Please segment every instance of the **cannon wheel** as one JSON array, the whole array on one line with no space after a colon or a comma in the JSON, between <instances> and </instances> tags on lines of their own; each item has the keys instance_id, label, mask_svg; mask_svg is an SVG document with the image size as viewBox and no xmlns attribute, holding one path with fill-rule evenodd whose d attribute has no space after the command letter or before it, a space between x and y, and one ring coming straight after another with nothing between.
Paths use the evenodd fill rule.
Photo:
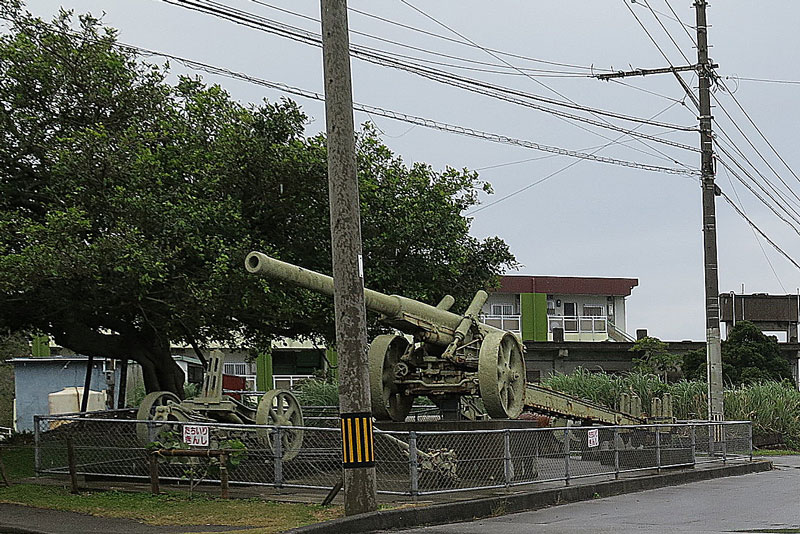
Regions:
<instances>
[{"instance_id":1,"label":"cannon wheel","mask_svg":"<svg viewBox=\"0 0 800 534\"><path fill-rule=\"evenodd\" d=\"M369 352L369 375L372 411L377 420L385 420L404 421L413 404L413 397L403 394L395 384L395 366L410 344L408 340L402 336L385 334L377 336L370 345Z\"/></svg>"},{"instance_id":2,"label":"cannon wheel","mask_svg":"<svg viewBox=\"0 0 800 534\"><path fill-rule=\"evenodd\" d=\"M525 368L521 344L513 334L506 332L493 332L486 335L481 345L479 356L478 368L479 388L482 400L489 416L493 418L515 418L520 415L524 406L525 386Z\"/></svg>"},{"instance_id":3,"label":"cannon wheel","mask_svg":"<svg viewBox=\"0 0 800 534\"><path fill-rule=\"evenodd\" d=\"M172 392L164 391L157 391L147 394L141 403L138 409L136 419L140 421L151 420L165 421L167 420L158 408L181 403L180 398ZM145 444L149 443L151 437L148 424L139 423L136 428L137 436L141 444ZM172 420L180 420L184 418L174 415Z\"/></svg>"},{"instance_id":4,"label":"cannon wheel","mask_svg":"<svg viewBox=\"0 0 800 534\"><path fill-rule=\"evenodd\" d=\"M303 422L302 409L296 397L289 390L269 390L262 398L258 406L255 421L257 425L281 426L281 444L283 455L283 460L291 460L297 455L302 445L304 431L302 430ZM272 433L269 429L261 428L257 430L257 434L268 443L269 447L273 450ZM290 427L299 427L294 429Z\"/></svg>"}]
</instances>

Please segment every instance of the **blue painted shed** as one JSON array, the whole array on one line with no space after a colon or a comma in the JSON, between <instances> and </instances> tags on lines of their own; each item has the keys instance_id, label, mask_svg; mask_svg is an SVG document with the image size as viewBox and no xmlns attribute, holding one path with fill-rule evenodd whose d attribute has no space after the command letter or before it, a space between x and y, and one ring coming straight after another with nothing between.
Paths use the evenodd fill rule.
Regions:
<instances>
[{"instance_id":1,"label":"blue painted shed","mask_svg":"<svg viewBox=\"0 0 800 534\"><path fill-rule=\"evenodd\" d=\"M14 365L15 381L15 427L17 431L32 431L34 427L33 415L49 414L48 395L68 387L83 387L88 359L84 356L53 356L41 358L14 358L9 361ZM105 364L104 359L94 359L92 367L91 390L101 391L106 389ZM119 383L118 376L114 383Z\"/></svg>"}]
</instances>

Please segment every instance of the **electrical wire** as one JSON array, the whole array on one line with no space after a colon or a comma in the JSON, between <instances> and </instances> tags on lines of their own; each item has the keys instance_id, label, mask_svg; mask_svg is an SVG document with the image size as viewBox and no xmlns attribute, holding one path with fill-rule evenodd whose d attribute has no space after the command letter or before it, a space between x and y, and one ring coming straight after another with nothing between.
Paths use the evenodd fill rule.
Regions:
<instances>
[{"instance_id":1,"label":"electrical wire","mask_svg":"<svg viewBox=\"0 0 800 534\"><path fill-rule=\"evenodd\" d=\"M754 228L750 227L750 228L755 240L759 247L765 259L783 292L786 293L786 290L772 262L766 252L762 243ZM729 172L726 167L722 167L730 184L733 192L739 204L739 206L742 212L747 215L746 211L732 180Z\"/></svg>"},{"instance_id":2,"label":"electrical wire","mask_svg":"<svg viewBox=\"0 0 800 534\"><path fill-rule=\"evenodd\" d=\"M445 80L457 80L485 89L490 89L544 103L573 109L589 113L594 113L625 121L649 124L656 127L686 131L698 131L697 127L652 121L611 111L599 109L528 93L439 70L416 65L392 58L392 54L387 54L383 51L359 45L351 45L351 56L383 66L388 66L416 74L441 83L449 83ZM160 0L166 3L211 15L242 25L319 47L321 47L321 38L319 34L229 7L212 0Z\"/></svg>"},{"instance_id":3,"label":"electrical wire","mask_svg":"<svg viewBox=\"0 0 800 534\"><path fill-rule=\"evenodd\" d=\"M511 94L518 94L532 100L575 109L590 113L604 115L623 120L641 123L643 119L604 110L599 110L579 105L573 102L566 102L490 84L451 73L414 64L400 60L379 50L357 45L351 45L351 55L356 58L380 65L399 69L445 84L453 85L455 80L469 84L465 88L474 92L482 93L487 88ZM218 17L245 26L261 30L308 44L321 47L321 35L226 6L212 0L161 0L167 3ZM635 139L655 152L648 152L622 143L618 143L627 148L680 165L687 169L691 167L657 149L651 147L641 140ZM676 125L650 122L655 126L671 129L696 130L696 128L684 127ZM572 125L606 140L612 139L578 124ZM546 87L542 82L536 82Z\"/></svg>"},{"instance_id":4,"label":"electrical wire","mask_svg":"<svg viewBox=\"0 0 800 534\"><path fill-rule=\"evenodd\" d=\"M744 108L736 97L734 93L730 91L724 81L718 80L721 85L730 96L744 115L777 157L790 172L798 182L800 182L800 178L779 153L760 128L756 124L748 112Z\"/></svg>"},{"instance_id":5,"label":"electrical wire","mask_svg":"<svg viewBox=\"0 0 800 534\"><path fill-rule=\"evenodd\" d=\"M757 78L736 76L732 76L727 76L722 77L727 80L744 81L748 81L766 83L780 84L795 85L800 85L800 80L789 80L775 79Z\"/></svg>"},{"instance_id":6,"label":"electrical wire","mask_svg":"<svg viewBox=\"0 0 800 534\"><path fill-rule=\"evenodd\" d=\"M664 17L674 21L678 23L686 29L687 28L696 29L696 27L686 23L681 20L674 11L667 0L665 1L672 12L673 16L671 16L663 12L655 10L648 5L647 8L656 13ZM638 0L630 0L631 4L638 5L644 7Z\"/></svg>"},{"instance_id":7,"label":"electrical wire","mask_svg":"<svg viewBox=\"0 0 800 534\"><path fill-rule=\"evenodd\" d=\"M735 144L731 138L724 131L716 120L715 121L723 134L731 144L756 172L776 193L784 201L784 205L776 199L768 192L764 188L756 179L717 142L716 146L724 153L763 191L764 191L771 200L794 220L800 222L786 207L788 204L784 195L779 192L772 182L766 179ZM724 160L716 159L729 171L778 217L789 225L794 231L800 235L800 231L771 205L748 185ZM794 192L776 172L763 156L744 133L735 121L725 109L713 93L712 95L717 103L722 109L740 133L757 153L790 192L795 196L797 196ZM741 216L747 221L754 230L759 232L768 242L780 252L796 266L800 268L797 263L764 234L747 216L744 212L735 205L730 198L723 194L723 196L726 200L737 212ZM652 9L648 0L644 0L646 6L651 12L659 24L687 62L691 63L680 47L667 29L660 20L656 11ZM653 37L641 21L627 4L626 5L642 28L667 62L672 66L669 59ZM682 22L681 25L696 47L696 42L688 32ZM687 91L689 92L687 87L680 78L677 72L673 70L673 72ZM668 0L665 0L671 11L675 14ZM636 0L632 0L632 3L637 3ZM759 133L764 137L760 130ZM798 212L792 208L792 211ZM794 173L790 168L790 172ZM750 119L754 126L752 119ZM767 141L770 146L772 145Z\"/></svg>"},{"instance_id":8,"label":"electrical wire","mask_svg":"<svg viewBox=\"0 0 800 534\"><path fill-rule=\"evenodd\" d=\"M517 67L491 51L475 42L456 30L420 9L412 4L407 0L400 0L400 2L407 6L438 25L446 29L460 38L480 48L485 52L500 61L520 72ZM541 81L530 76L526 76L532 81L574 105L578 104L567 97ZM639 138L634 140L656 152L663 158L674 162L687 168L689 167L669 156L663 152L657 149L652 147ZM596 117L607 124L610 124L607 120L601 117ZM593 132L596 135L608 139L608 138ZM615 140L611 140L613 144L619 142ZM598 115L590 111L589 113ZM640 135L635 136L640 138Z\"/></svg>"},{"instance_id":9,"label":"electrical wire","mask_svg":"<svg viewBox=\"0 0 800 534\"><path fill-rule=\"evenodd\" d=\"M398 56L416 61L445 66L498 74L522 76L517 72L508 72L509 67L502 64L482 61L443 53L394 40L349 28L349 33L365 37L396 46L432 55L488 67L496 67L504 70L494 70L482 68L466 67L462 65L458 65L433 61L417 57L398 54ZM521 69L527 72L543 73L535 76L549 75L547 77L579 77L590 78L591 74L560 70L529 68ZM262 0L249 0L254 3L282 13L287 14L320 24L320 20L316 18L270 4Z\"/></svg>"},{"instance_id":10,"label":"electrical wire","mask_svg":"<svg viewBox=\"0 0 800 534\"><path fill-rule=\"evenodd\" d=\"M614 158L604 157L592 154L534 142L442 122L364 104L353 103L354 110L377 115L429 128L499 143L508 144L540 151L626 167L678 175L696 175L699 171L653 165ZM212 74L241 80L298 96L324 102L323 94L264 79L175 55L118 42L114 46L143 54L165 57L177 61L194 70L198 70Z\"/></svg>"},{"instance_id":11,"label":"electrical wire","mask_svg":"<svg viewBox=\"0 0 800 534\"><path fill-rule=\"evenodd\" d=\"M800 271L800 264L781 248L762 230L740 209L736 205L730 197L722 191L720 189L720 194L733 209L756 231L774 248L798 269Z\"/></svg>"},{"instance_id":12,"label":"electrical wire","mask_svg":"<svg viewBox=\"0 0 800 534\"><path fill-rule=\"evenodd\" d=\"M348 7L349 11L393 25L409 30L460 45L481 49L481 47L472 44L461 40L451 38L437 33L431 32L363 11L357 9L352 7ZM589 71L599 71L612 72L612 69L604 69L591 66L587 66L541 59L512 53L490 48L487 49L497 54L516 59L550 65Z\"/></svg>"},{"instance_id":13,"label":"electrical wire","mask_svg":"<svg viewBox=\"0 0 800 534\"><path fill-rule=\"evenodd\" d=\"M504 201L528 190L571 168L582 161L576 160L542 178L493 201L476 208L466 213L465 216L470 216L496 205ZM674 103L652 116L655 118L673 108L678 103ZM614 143L610 142L598 147L592 153L594 155ZM618 139L625 137L621 135Z\"/></svg>"}]
</instances>

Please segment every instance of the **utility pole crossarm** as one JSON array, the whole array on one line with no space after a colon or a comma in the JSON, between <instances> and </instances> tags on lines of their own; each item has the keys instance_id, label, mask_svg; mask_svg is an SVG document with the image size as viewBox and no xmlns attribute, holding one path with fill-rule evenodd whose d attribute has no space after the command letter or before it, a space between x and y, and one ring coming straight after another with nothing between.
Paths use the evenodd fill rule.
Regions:
<instances>
[{"instance_id":1,"label":"utility pole crossarm","mask_svg":"<svg viewBox=\"0 0 800 534\"><path fill-rule=\"evenodd\" d=\"M662 68L640 69L636 69L629 71L619 71L593 75L593 77L602 80L607 80L615 78L620 78L636 76L643 76L655 74L663 74L687 71L694 71L698 70L698 65L685 65L687 66L666 67ZM715 64L710 66L712 68L716 68L719 66Z\"/></svg>"}]
</instances>

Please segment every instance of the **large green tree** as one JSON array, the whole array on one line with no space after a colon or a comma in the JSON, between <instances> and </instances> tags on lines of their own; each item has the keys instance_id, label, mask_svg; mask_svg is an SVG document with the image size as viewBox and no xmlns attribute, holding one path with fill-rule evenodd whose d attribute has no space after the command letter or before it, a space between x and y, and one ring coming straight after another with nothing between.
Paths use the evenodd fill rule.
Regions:
<instances>
[{"instance_id":1,"label":"large green tree","mask_svg":"<svg viewBox=\"0 0 800 534\"><path fill-rule=\"evenodd\" d=\"M10 32L0 37L0 329L44 331L62 345L82 354L133 360L142 365L147 390L181 391L183 376L170 355L170 343L190 343L199 351L211 340L260 349L277 336L333 336L331 303L324 297L247 275L242 262L247 252L257 249L315 270L330 272L330 235L327 204L325 137L304 137L307 118L291 100L243 107L221 88L183 77L175 84L167 83L167 68L147 64L116 44L115 32L87 14L77 20L64 11L50 24L31 17L5 0L0 0L4 16L15 19ZM499 273L515 264L506 244L498 238L479 240L469 235L470 221L461 214L476 203L478 191L487 187L473 172L451 169L439 173L423 163L407 167L367 126L357 138L367 286L435 303L447 291L464 303L476 289L494 284Z\"/></svg>"},{"instance_id":2,"label":"large green tree","mask_svg":"<svg viewBox=\"0 0 800 534\"><path fill-rule=\"evenodd\" d=\"M735 324L722 344L722 362L723 380L728 384L737 385L769 380L780 380L792 378L789 362L781 353L777 340L773 337L765 335L756 325L748 321L740 321ZM686 378L698 380L706 380L706 355L704 350L690 351L684 356L683 371Z\"/></svg>"}]
</instances>

